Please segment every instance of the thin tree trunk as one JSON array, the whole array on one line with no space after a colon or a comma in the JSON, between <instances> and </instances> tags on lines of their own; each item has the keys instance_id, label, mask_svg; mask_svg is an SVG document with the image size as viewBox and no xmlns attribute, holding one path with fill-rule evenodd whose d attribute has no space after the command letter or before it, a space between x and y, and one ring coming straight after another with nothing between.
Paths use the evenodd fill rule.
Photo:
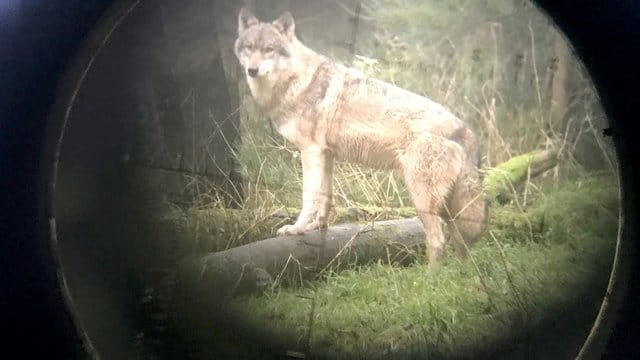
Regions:
<instances>
[{"instance_id":1,"label":"thin tree trunk","mask_svg":"<svg viewBox=\"0 0 640 360\"><path fill-rule=\"evenodd\" d=\"M564 120L566 115L568 102L566 88L568 73L568 62L570 59L570 51L565 41L561 35L557 33L554 40L553 47L554 55L551 66L553 73L551 88L551 99L549 119L550 123L549 125L554 132L564 133L566 124Z\"/></svg>"}]
</instances>

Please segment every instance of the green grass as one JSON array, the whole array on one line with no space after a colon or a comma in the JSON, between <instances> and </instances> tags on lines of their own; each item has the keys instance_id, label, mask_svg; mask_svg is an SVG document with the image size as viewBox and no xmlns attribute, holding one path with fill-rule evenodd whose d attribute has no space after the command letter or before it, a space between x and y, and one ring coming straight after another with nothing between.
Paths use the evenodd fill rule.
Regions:
<instances>
[{"instance_id":1,"label":"green grass","mask_svg":"<svg viewBox=\"0 0 640 360\"><path fill-rule=\"evenodd\" d=\"M600 176L570 182L539 197L523 212L505 207L494 209L490 232L472 251L470 261L460 262L449 251L442 266L432 272L419 263L407 268L375 264L333 274L305 288L274 287L262 295L239 298L230 305L233 313L242 318L245 324L270 334L287 348L305 353L309 356L339 358L391 356L417 356L454 357L492 351L506 341L517 342L528 337L535 327L547 324L551 314L571 312L580 304L596 304L605 285L613 255L617 228L617 191L613 182Z\"/></svg>"}]
</instances>

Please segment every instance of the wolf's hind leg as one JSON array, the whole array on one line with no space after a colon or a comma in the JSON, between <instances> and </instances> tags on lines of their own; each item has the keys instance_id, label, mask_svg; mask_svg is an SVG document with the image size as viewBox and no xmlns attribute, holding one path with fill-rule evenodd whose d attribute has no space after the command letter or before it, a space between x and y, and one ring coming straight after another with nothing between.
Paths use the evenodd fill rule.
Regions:
<instances>
[{"instance_id":1,"label":"wolf's hind leg","mask_svg":"<svg viewBox=\"0 0 640 360\"><path fill-rule=\"evenodd\" d=\"M443 254L445 245L445 237L443 229L443 222L441 217L442 211L445 205L447 196L453 184L454 179L446 173L434 173L422 170L414 171L405 171L405 181L415 207L417 214L423 225L426 236L427 253L428 257L429 267L433 268L437 266Z\"/></svg>"},{"instance_id":2,"label":"wolf's hind leg","mask_svg":"<svg viewBox=\"0 0 640 360\"><path fill-rule=\"evenodd\" d=\"M486 229L488 214L488 207L482 192L481 183L478 172L473 164L467 163L463 169L461 174L452 191L448 204L447 211L448 219L447 223L450 231L455 252L461 258L465 258L468 254L468 248L472 246Z\"/></svg>"},{"instance_id":3,"label":"wolf's hind leg","mask_svg":"<svg viewBox=\"0 0 640 360\"><path fill-rule=\"evenodd\" d=\"M437 188L431 187L429 189L424 181L415 181L419 179L415 179L411 181L407 181L407 186L416 209L417 214L423 225L426 236L427 255L430 269L438 265L444 251L445 239L443 228L442 219L440 215L440 210L444 204L444 197L441 193L446 190L446 186L438 186Z\"/></svg>"}]
</instances>

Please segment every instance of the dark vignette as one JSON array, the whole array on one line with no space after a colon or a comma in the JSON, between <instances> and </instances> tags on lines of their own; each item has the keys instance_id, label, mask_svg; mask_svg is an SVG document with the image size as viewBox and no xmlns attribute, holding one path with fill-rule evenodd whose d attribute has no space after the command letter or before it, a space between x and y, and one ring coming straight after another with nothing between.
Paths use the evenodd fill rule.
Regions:
<instances>
[{"instance_id":1,"label":"dark vignette","mask_svg":"<svg viewBox=\"0 0 640 360\"><path fill-rule=\"evenodd\" d=\"M73 1L63 0L52 2L23 2L0 12L0 85L0 181L0 197L2 204L0 218L0 253L3 257L0 263L0 307L2 311L3 341L24 357L44 355L48 358L73 358L87 355L59 290L55 269L56 262L46 237L49 225L44 218L46 211L41 195L47 184L42 184L40 164L48 116L55 97L59 80L83 39L96 23L111 2L104 0ZM636 242L638 197L635 192L637 177L635 154L640 150L634 136L639 75L638 63L640 31L640 5L630 0L603 0L575 3L568 0L538 0L538 4L558 23L570 40L592 76L612 125L610 132L614 137L620 158L626 223L623 236ZM639 316L636 298L639 288L635 275L638 269L635 261L624 301L606 353L607 358L632 358L639 353L635 345Z\"/></svg>"}]
</instances>

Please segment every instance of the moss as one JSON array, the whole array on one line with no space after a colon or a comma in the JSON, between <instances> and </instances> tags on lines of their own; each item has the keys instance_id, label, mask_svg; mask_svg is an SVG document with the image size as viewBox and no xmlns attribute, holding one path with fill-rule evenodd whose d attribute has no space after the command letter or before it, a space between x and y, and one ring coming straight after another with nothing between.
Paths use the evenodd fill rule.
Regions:
<instances>
[{"instance_id":1,"label":"moss","mask_svg":"<svg viewBox=\"0 0 640 360\"><path fill-rule=\"evenodd\" d=\"M494 168L486 169L483 184L487 198L492 201L497 200L502 203L509 196L510 188L509 184L515 184L524 178L529 167L535 159L535 153L529 153L514 157Z\"/></svg>"}]
</instances>

